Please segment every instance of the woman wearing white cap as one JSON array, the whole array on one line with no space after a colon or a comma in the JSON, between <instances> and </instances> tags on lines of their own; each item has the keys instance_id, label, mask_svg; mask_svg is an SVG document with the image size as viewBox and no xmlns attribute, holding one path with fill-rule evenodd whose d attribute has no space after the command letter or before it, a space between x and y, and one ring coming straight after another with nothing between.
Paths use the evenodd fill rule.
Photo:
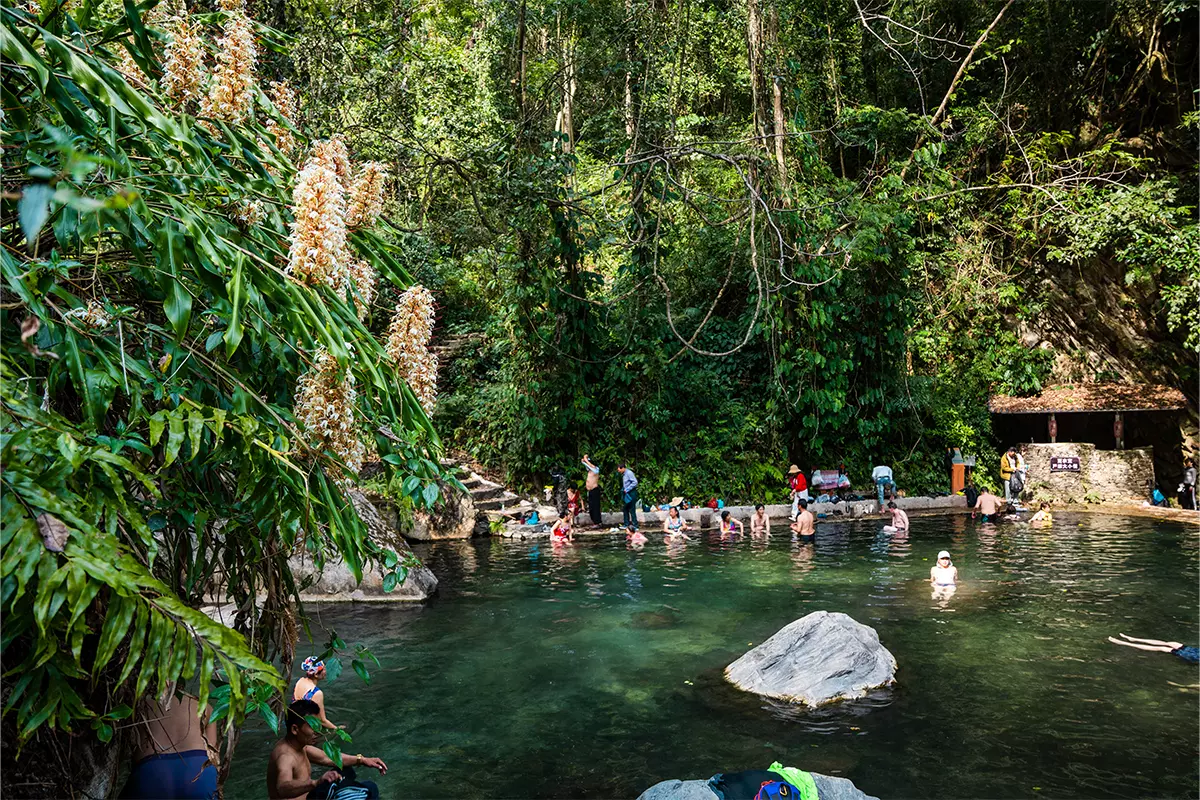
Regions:
<instances>
[{"instance_id":1,"label":"woman wearing white cap","mask_svg":"<svg viewBox=\"0 0 1200 800\"><path fill-rule=\"evenodd\" d=\"M949 552L942 549L938 555L937 564L930 569L930 582L935 591L953 589L957 584L959 576L957 568L952 565Z\"/></svg>"}]
</instances>

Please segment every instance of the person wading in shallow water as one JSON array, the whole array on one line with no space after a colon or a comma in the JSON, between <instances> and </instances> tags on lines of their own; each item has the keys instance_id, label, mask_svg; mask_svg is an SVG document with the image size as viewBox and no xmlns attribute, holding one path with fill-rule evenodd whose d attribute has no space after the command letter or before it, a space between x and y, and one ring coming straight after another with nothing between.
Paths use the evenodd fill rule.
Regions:
<instances>
[{"instance_id":1,"label":"person wading in shallow water","mask_svg":"<svg viewBox=\"0 0 1200 800\"><path fill-rule=\"evenodd\" d=\"M808 501L804 499L798 500L798 507L799 511L796 520L792 523L790 527L794 535L803 541L813 541L815 530L814 525L815 521L812 512L808 510Z\"/></svg>"},{"instance_id":2,"label":"person wading in shallow water","mask_svg":"<svg viewBox=\"0 0 1200 800\"><path fill-rule=\"evenodd\" d=\"M315 746L318 738L306 718L317 714L317 704L310 700L297 700L288 707L286 714L287 733L276 744L270 755L267 772L267 789L270 800L324 800L341 797L374 800L380 797L377 786L371 781L358 782L352 766L364 766L378 770L382 774L387 774L387 766L381 759L361 755L342 754L343 766L341 770L333 769L336 765L322 750ZM332 768L315 780L311 778L311 764Z\"/></svg>"}]
</instances>

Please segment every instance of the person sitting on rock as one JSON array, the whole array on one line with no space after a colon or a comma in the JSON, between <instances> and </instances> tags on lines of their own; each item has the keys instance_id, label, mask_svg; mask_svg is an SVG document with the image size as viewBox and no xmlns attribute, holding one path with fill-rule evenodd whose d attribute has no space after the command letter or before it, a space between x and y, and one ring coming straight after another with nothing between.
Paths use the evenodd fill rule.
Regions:
<instances>
[{"instance_id":1,"label":"person sitting on rock","mask_svg":"<svg viewBox=\"0 0 1200 800\"><path fill-rule=\"evenodd\" d=\"M304 700L313 701L318 707L318 713L314 715L319 718L324 729L335 729L341 727L329 721L326 715L323 690L317 684L326 677L327 673L324 661L314 656L310 656L302 661L302 670L305 674L297 682L293 691L293 701Z\"/></svg>"},{"instance_id":2,"label":"person sitting on rock","mask_svg":"<svg viewBox=\"0 0 1200 800\"><path fill-rule=\"evenodd\" d=\"M1200 647L1194 646L1186 646L1179 642L1174 642L1130 637L1121 632L1122 639L1107 637L1108 642L1120 645L1148 651L1171 653L1190 663L1200 663Z\"/></svg>"}]
</instances>

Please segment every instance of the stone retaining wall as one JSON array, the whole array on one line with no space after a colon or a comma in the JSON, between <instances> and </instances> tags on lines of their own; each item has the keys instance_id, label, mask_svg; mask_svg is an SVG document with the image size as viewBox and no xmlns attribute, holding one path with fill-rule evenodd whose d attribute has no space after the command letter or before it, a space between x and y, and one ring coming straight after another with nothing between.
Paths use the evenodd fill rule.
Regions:
<instances>
[{"instance_id":1,"label":"stone retaining wall","mask_svg":"<svg viewBox=\"0 0 1200 800\"><path fill-rule=\"evenodd\" d=\"M855 517L879 514L878 504L873 499L835 503L809 503L808 509L816 515ZM903 497L895 499L897 506L909 512L931 510L966 510L966 499L961 496L944 496L940 497ZM693 508L682 512L681 517L691 525L704 529L715 527L721 513L705 508ZM767 505L764 510L774 524L787 521L791 510L791 505ZM641 527L661 526L667 512L658 511L645 512L639 510L638 517ZM729 506L722 510L728 510L732 517L748 525L750 517L756 512L754 506ZM620 526L624 520L620 511L602 513L602 524L608 526ZM584 513L580 518L581 523L587 524L589 518Z\"/></svg>"},{"instance_id":2,"label":"stone retaining wall","mask_svg":"<svg viewBox=\"0 0 1200 800\"><path fill-rule=\"evenodd\" d=\"M1085 502L1139 503L1149 497L1155 478L1152 448L1120 450L1100 450L1095 445L1086 443L1023 444L1018 448L1025 459L1028 470L1025 494L1035 501L1045 500L1058 503ZM1078 457L1080 461L1080 472L1050 472L1051 459L1056 457Z\"/></svg>"}]
</instances>

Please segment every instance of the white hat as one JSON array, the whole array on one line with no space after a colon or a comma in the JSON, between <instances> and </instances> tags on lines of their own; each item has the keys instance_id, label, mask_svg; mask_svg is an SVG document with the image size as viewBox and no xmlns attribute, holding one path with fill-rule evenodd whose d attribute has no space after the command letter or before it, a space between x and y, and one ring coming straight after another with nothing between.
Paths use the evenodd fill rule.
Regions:
<instances>
[{"instance_id":1,"label":"white hat","mask_svg":"<svg viewBox=\"0 0 1200 800\"><path fill-rule=\"evenodd\" d=\"M948 551L943 550L938 553L938 559L945 558L949 559L950 555Z\"/></svg>"}]
</instances>

